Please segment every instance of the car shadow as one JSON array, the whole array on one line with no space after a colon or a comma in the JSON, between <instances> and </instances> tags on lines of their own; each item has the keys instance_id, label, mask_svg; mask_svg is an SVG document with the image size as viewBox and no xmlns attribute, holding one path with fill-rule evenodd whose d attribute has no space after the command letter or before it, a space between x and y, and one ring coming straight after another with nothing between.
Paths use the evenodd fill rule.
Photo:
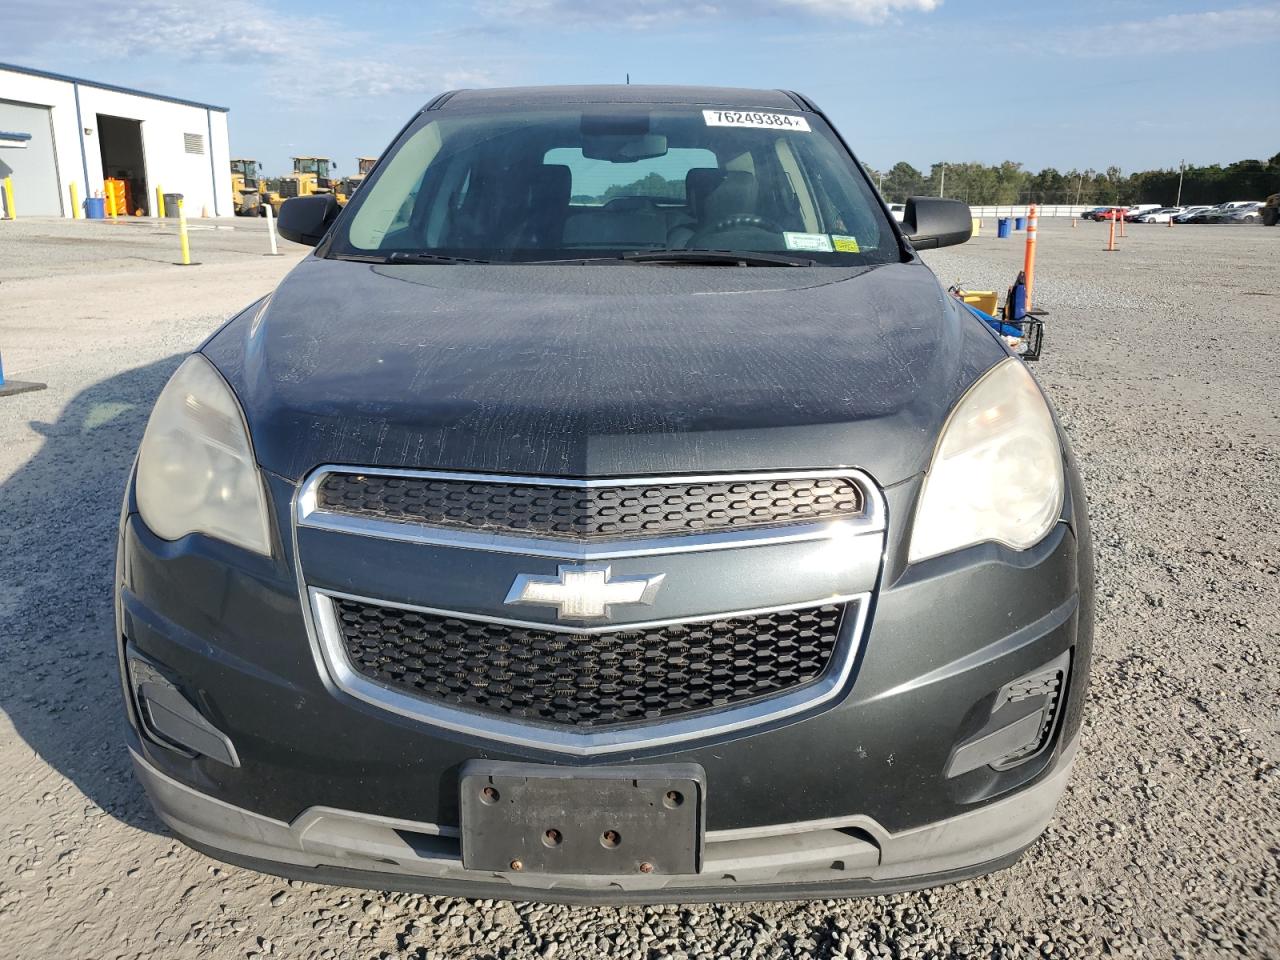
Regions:
<instances>
[{"instance_id":1,"label":"car shadow","mask_svg":"<svg viewBox=\"0 0 1280 960\"><path fill-rule=\"evenodd\" d=\"M115 649L112 592L119 515L125 482L154 399L183 356L175 355L100 381L75 395L54 423L31 421L30 426L41 438L37 452L0 485L0 696L0 708L32 750L104 812L136 828L156 833L164 831L134 779L123 735L125 722Z\"/></svg>"}]
</instances>

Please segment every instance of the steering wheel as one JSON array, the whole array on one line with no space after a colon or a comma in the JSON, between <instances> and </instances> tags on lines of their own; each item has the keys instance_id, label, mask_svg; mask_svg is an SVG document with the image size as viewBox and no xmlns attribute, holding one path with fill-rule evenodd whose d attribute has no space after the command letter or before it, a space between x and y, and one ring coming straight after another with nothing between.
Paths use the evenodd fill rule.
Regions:
<instances>
[{"instance_id":1,"label":"steering wheel","mask_svg":"<svg viewBox=\"0 0 1280 960\"><path fill-rule=\"evenodd\" d=\"M697 231L699 236L717 233L744 227L751 227L777 233L783 233L783 228L770 219L755 214L735 214L723 218L708 226Z\"/></svg>"}]
</instances>

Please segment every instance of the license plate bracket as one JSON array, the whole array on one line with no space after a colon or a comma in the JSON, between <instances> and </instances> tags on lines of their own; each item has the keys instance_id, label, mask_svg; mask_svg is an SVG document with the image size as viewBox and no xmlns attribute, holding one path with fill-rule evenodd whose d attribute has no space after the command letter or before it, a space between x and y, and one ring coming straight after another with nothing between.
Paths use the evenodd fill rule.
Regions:
<instances>
[{"instance_id":1,"label":"license plate bracket","mask_svg":"<svg viewBox=\"0 0 1280 960\"><path fill-rule=\"evenodd\" d=\"M473 760L463 766L460 786L462 866L470 870L581 875L649 875L696 874L700 871L704 829L705 773L697 764L642 765L621 767L564 767L527 763Z\"/></svg>"}]
</instances>

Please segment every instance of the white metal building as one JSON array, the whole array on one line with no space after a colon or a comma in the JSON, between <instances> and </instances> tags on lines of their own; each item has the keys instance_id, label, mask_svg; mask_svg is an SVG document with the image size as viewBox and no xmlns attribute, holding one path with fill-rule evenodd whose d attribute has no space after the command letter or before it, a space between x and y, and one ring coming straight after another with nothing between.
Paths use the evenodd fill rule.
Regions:
<instances>
[{"instance_id":1,"label":"white metal building","mask_svg":"<svg viewBox=\"0 0 1280 960\"><path fill-rule=\"evenodd\" d=\"M86 197L102 195L104 176L120 178L129 183L131 207L155 216L157 186L167 193L182 193L188 215L230 216L233 212L230 177L227 108L139 91L58 74L0 63L0 178L11 176L17 216L72 216L71 186L74 182L81 204Z\"/></svg>"}]
</instances>

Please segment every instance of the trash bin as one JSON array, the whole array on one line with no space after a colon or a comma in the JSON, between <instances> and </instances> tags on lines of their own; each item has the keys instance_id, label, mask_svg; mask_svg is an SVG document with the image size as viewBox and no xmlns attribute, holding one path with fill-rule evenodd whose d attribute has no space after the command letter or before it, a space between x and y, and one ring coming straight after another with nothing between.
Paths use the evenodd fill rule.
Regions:
<instances>
[{"instance_id":1,"label":"trash bin","mask_svg":"<svg viewBox=\"0 0 1280 960\"><path fill-rule=\"evenodd\" d=\"M998 218L997 225L997 238L1008 238L1010 235L1010 219L1006 217Z\"/></svg>"},{"instance_id":2,"label":"trash bin","mask_svg":"<svg viewBox=\"0 0 1280 960\"><path fill-rule=\"evenodd\" d=\"M88 197L83 202L84 211L86 219L105 219L105 199L101 197Z\"/></svg>"},{"instance_id":3,"label":"trash bin","mask_svg":"<svg viewBox=\"0 0 1280 960\"><path fill-rule=\"evenodd\" d=\"M1017 231L1023 231L1026 226L1026 217L1015 217L1014 230Z\"/></svg>"},{"instance_id":4,"label":"trash bin","mask_svg":"<svg viewBox=\"0 0 1280 960\"><path fill-rule=\"evenodd\" d=\"M179 214L178 206L184 195L180 193L164 193L165 217L168 218L177 219Z\"/></svg>"}]
</instances>

